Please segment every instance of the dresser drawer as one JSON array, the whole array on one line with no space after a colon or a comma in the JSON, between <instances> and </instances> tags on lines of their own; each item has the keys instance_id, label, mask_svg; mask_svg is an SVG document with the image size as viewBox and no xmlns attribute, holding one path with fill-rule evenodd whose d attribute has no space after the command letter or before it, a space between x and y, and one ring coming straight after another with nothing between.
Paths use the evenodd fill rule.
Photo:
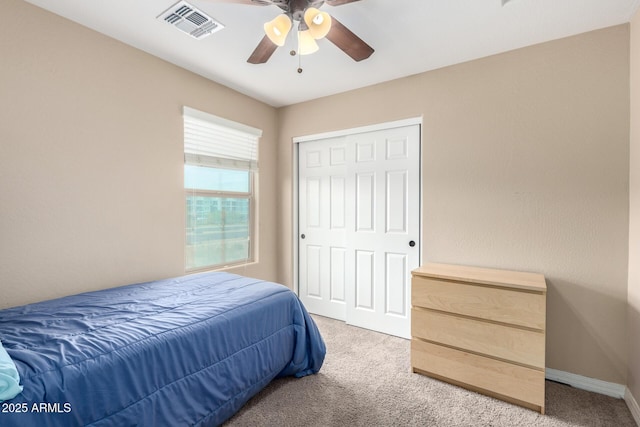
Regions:
<instances>
[{"instance_id":1,"label":"dresser drawer","mask_svg":"<svg viewBox=\"0 0 640 427\"><path fill-rule=\"evenodd\" d=\"M530 366L536 368L545 369L545 333L461 317L456 315L415 308L411 312L412 336L458 348Z\"/></svg>"},{"instance_id":2,"label":"dresser drawer","mask_svg":"<svg viewBox=\"0 0 640 427\"><path fill-rule=\"evenodd\" d=\"M411 344L411 364L413 369L440 379L497 397L520 404L544 413L544 370L538 370L524 367L481 356L476 355L414 339Z\"/></svg>"},{"instance_id":3,"label":"dresser drawer","mask_svg":"<svg viewBox=\"0 0 640 427\"><path fill-rule=\"evenodd\" d=\"M442 280L417 276L412 277L412 305L416 307L422 307L515 325L541 330L545 330L546 302L546 294L542 292L525 291L461 282Z\"/></svg>"}]
</instances>

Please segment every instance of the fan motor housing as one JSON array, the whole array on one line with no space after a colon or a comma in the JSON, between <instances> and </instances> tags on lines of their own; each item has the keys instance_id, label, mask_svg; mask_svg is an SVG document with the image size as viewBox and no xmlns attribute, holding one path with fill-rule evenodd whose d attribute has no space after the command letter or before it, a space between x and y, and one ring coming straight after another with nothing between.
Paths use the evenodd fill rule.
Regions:
<instances>
[{"instance_id":1,"label":"fan motor housing","mask_svg":"<svg viewBox=\"0 0 640 427\"><path fill-rule=\"evenodd\" d=\"M309 7L320 8L324 4L324 0L288 0L280 2L277 6L287 13L291 14L293 20L298 21L302 21L303 19L305 10Z\"/></svg>"}]
</instances>

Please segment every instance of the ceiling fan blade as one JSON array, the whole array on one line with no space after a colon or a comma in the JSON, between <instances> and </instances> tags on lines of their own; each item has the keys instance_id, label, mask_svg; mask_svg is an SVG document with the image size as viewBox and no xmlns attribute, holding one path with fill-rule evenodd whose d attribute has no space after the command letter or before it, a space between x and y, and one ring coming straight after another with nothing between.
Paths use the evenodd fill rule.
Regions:
<instances>
[{"instance_id":1,"label":"ceiling fan blade","mask_svg":"<svg viewBox=\"0 0 640 427\"><path fill-rule=\"evenodd\" d=\"M375 50L332 16L332 23L330 31L326 36L327 39L333 43L339 48L356 61L361 61L370 57Z\"/></svg>"},{"instance_id":2,"label":"ceiling fan blade","mask_svg":"<svg viewBox=\"0 0 640 427\"><path fill-rule=\"evenodd\" d=\"M359 1L361 0L325 0L325 3L332 6L337 6L354 2Z\"/></svg>"},{"instance_id":3,"label":"ceiling fan blade","mask_svg":"<svg viewBox=\"0 0 640 427\"><path fill-rule=\"evenodd\" d=\"M259 64L266 63L275 51L278 46L274 43L265 35L246 62L253 64Z\"/></svg>"}]
</instances>

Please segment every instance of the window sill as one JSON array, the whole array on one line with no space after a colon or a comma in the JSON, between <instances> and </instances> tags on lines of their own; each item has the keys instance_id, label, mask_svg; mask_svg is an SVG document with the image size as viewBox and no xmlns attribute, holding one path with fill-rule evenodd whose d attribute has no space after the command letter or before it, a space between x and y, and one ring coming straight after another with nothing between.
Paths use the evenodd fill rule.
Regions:
<instances>
[{"instance_id":1,"label":"window sill","mask_svg":"<svg viewBox=\"0 0 640 427\"><path fill-rule=\"evenodd\" d=\"M186 269L185 274L193 274L205 272L214 272L218 271L221 272L233 270L237 269L242 268L250 267L258 265L260 263L257 261L249 261L221 266L206 267L197 269L187 270Z\"/></svg>"}]
</instances>

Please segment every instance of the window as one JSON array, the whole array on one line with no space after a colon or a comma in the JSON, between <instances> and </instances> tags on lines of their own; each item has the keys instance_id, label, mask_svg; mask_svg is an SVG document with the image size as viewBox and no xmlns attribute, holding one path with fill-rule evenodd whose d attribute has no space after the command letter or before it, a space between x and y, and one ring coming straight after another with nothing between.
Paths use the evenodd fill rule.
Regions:
<instances>
[{"instance_id":1,"label":"window","mask_svg":"<svg viewBox=\"0 0 640 427\"><path fill-rule=\"evenodd\" d=\"M187 271L215 268L254 260L255 207L255 182L257 175L257 143L262 131L189 108L184 106L184 152L185 158L184 175L186 220L185 227L185 266Z\"/></svg>"}]
</instances>

